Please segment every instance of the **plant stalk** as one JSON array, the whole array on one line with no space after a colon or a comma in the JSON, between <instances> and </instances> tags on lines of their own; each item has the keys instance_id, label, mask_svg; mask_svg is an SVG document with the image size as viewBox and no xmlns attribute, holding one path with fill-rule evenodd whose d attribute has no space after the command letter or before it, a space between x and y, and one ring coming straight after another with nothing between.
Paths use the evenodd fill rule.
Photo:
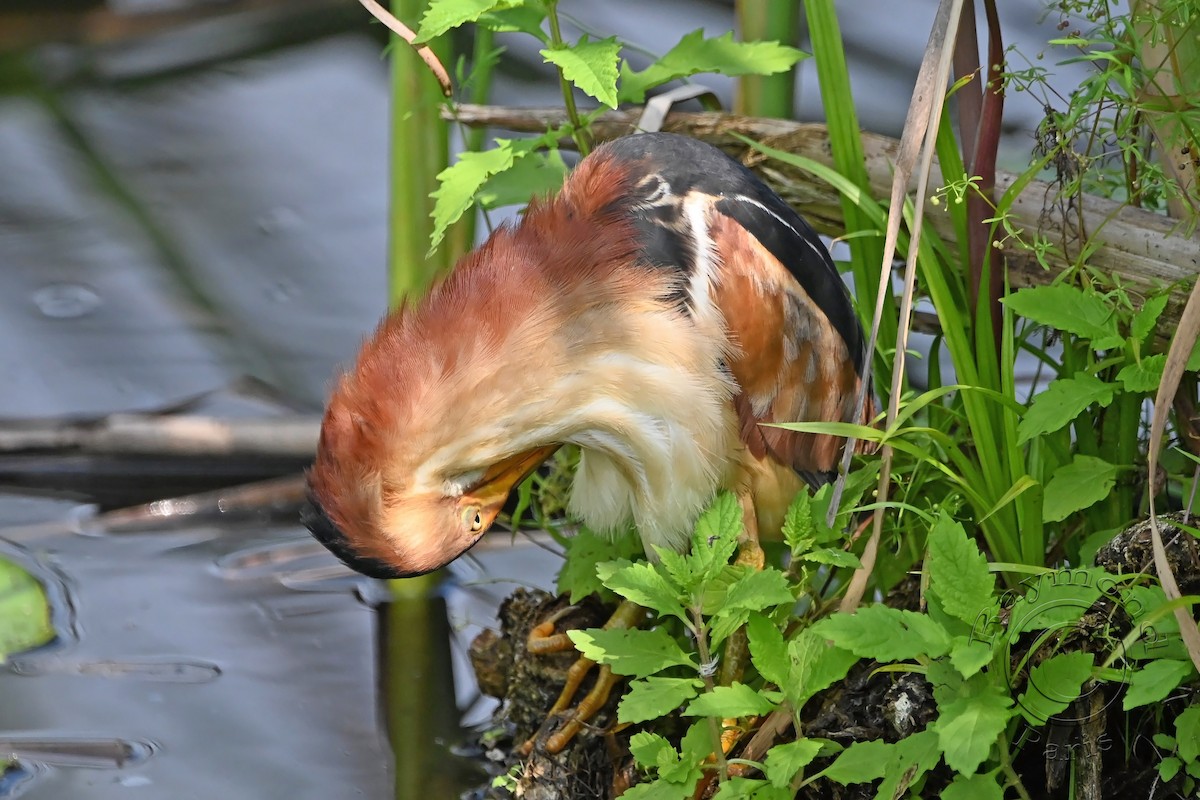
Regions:
<instances>
[{"instance_id":1,"label":"plant stalk","mask_svg":"<svg viewBox=\"0 0 1200 800\"><path fill-rule=\"evenodd\" d=\"M786 45L795 45L801 7L793 0L737 0L736 11L741 40L746 42L775 39ZM735 113L746 115L789 119L794 116L795 68L767 76L746 75L738 78L738 91L735 100Z\"/></svg>"},{"instance_id":2,"label":"plant stalk","mask_svg":"<svg viewBox=\"0 0 1200 800\"><path fill-rule=\"evenodd\" d=\"M590 145L584 124L579 115L575 102L571 83L566 79L562 69L555 66L563 96L564 104L571 127L571 134L581 157L585 157L590 151ZM562 36L557 6L559 0L548 0L547 5L547 15L549 22L552 49L560 49L566 46Z\"/></svg>"}]
</instances>

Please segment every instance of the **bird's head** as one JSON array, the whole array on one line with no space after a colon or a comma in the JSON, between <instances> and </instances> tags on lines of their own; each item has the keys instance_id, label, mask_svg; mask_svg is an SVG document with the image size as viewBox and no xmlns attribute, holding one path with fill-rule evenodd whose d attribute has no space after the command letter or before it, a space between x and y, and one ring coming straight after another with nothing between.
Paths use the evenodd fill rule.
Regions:
<instances>
[{"instance_id":1,"label":"bird's head","mask_svg":"<svg viewBox=\"0 0 1200 800\"><path fill-rule=\"evenodd\" d=\"M470 549L492 525L512 490L563 443L591 423L581 409L595 393L588 364L628 338L630 348L642 331L629 329L620 309L641 309L648 284L653 295L658 279L629 269L636 256L633 232L623 218L619 201L629 184L625 175L604 172L606 162L598 160L553 201L535 204L518 227L501 229L418 302L392 312L361 348L356 363L336 382L323 421L317 455L309 474L309 504L303 520L317 538L353 569L377 577L405 577L436 570Z\"/></svg>"}]
</instances>

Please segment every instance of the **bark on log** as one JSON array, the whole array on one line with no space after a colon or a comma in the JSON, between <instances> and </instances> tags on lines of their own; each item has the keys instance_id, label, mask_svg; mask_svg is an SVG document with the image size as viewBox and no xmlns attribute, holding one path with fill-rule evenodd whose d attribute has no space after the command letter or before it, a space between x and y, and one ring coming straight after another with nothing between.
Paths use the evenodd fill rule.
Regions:
<instances>
[{"instance_id":1,"label":"bark on log","mask_svg":"<svg viewBox=\"0 0 1200 800\"><path fill-rule=\"evenodd\" d=\"M1092 195L1079 196L1065 214L1046 206L1056 198L1056 186L1032 180L1012 205L1013 220L1032 240L1034 233L1044 236L1062 252L1046 254L1046 268L1025 249L1008 245L1003 249L1013 287L1048 283L1068 268L1085 245L1095 248L1086 261L1089 267L1117 279L1134 292L1152 291L1155 287L1193 279L1200 270L1200 234L1182 228L1179 221ZM822 124L704 112L673 112L667 116L661 130L687 134L716 145L754 170L788 202L800 209L817 230L834 237L844 233L840 200L833 188L803 171L765 158L736 138L735 133L833 167L828 133ZM566 122L565 111L557 108L520 108L460 105L453 118L469 126L502 128L510 131L539 133ZM863 143L873 196L883 198L890 194L893 160L899 141L863 131ZM607 140L635 132L640 109L605 112L592 126L596 140ZM927 205L927 222L950 244L957 238L946 211ZM1164 318L1177 319L1186 299L1186 286L1174 291ZM997 170L997 196L1002 196L1018 177L1014 174ZM931 178L931 186L941 186L939 173Z\"/></svg>"}]
</instances>

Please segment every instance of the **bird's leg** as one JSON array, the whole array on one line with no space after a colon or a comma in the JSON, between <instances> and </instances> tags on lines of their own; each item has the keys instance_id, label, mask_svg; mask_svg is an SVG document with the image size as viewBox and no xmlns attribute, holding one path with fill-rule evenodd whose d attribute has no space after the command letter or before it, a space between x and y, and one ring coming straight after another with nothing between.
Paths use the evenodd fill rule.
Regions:
<instances>
[{"instance_id":1,"label":"bird's leg","mask_svg":"<svg viewBox=\"0 0 1200 800\"><path fill-rule=\"evenodd\" d=\"M603 707L620 677L614 675L609 666L605 665L599 669L595 685L576 707L569 712L570 716L562 727L546 738L541 749L550 754L561 752L590 719ZM566 633L554 633L554 626L565 609L532 629L527 640L527 652L538 655L565 651L575 646ZM569 668L566 682L557 700L546 716L548 721L566 712L584 678L596 663L582 656ZM635 628L645 619L645 609L629 601L622 601L604 626L605 630ZM535 746L536 734L522 746L522 753L527 756Z\"/></svg>"}]
</instances>

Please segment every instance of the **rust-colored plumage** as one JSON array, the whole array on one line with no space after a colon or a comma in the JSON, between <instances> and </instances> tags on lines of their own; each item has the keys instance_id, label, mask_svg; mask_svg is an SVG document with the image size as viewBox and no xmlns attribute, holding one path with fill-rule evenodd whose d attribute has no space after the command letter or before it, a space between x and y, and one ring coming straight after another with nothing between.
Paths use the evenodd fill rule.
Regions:
<instances>
[{"instance_id":1,"label":"rust-colored plumage","mask_svg":"<svg viewBox=\"0 0 1200 800\"><path fill-rule=\"evenodd\" d=\"M577 443L583 452L571 506L593 529L606 530L634 521L646 544L681 548L700 510L720 487L737 491L763 531L776 528L801 479L819 481L836 466L840 440L759 426L760 421L864 419L855 402L862 366L861 330L829 257L809 227L751 174L713 149L683 137L647 133L605 145L580 164L555 200L533 204L519 225L498 231L415 306L400 309L385 319L332 391L310 480L309 528L341 558L369 575L413 575L441 566L471 547L493 522L510 490L560 444Z\"/></svg>"}]
</instances>

